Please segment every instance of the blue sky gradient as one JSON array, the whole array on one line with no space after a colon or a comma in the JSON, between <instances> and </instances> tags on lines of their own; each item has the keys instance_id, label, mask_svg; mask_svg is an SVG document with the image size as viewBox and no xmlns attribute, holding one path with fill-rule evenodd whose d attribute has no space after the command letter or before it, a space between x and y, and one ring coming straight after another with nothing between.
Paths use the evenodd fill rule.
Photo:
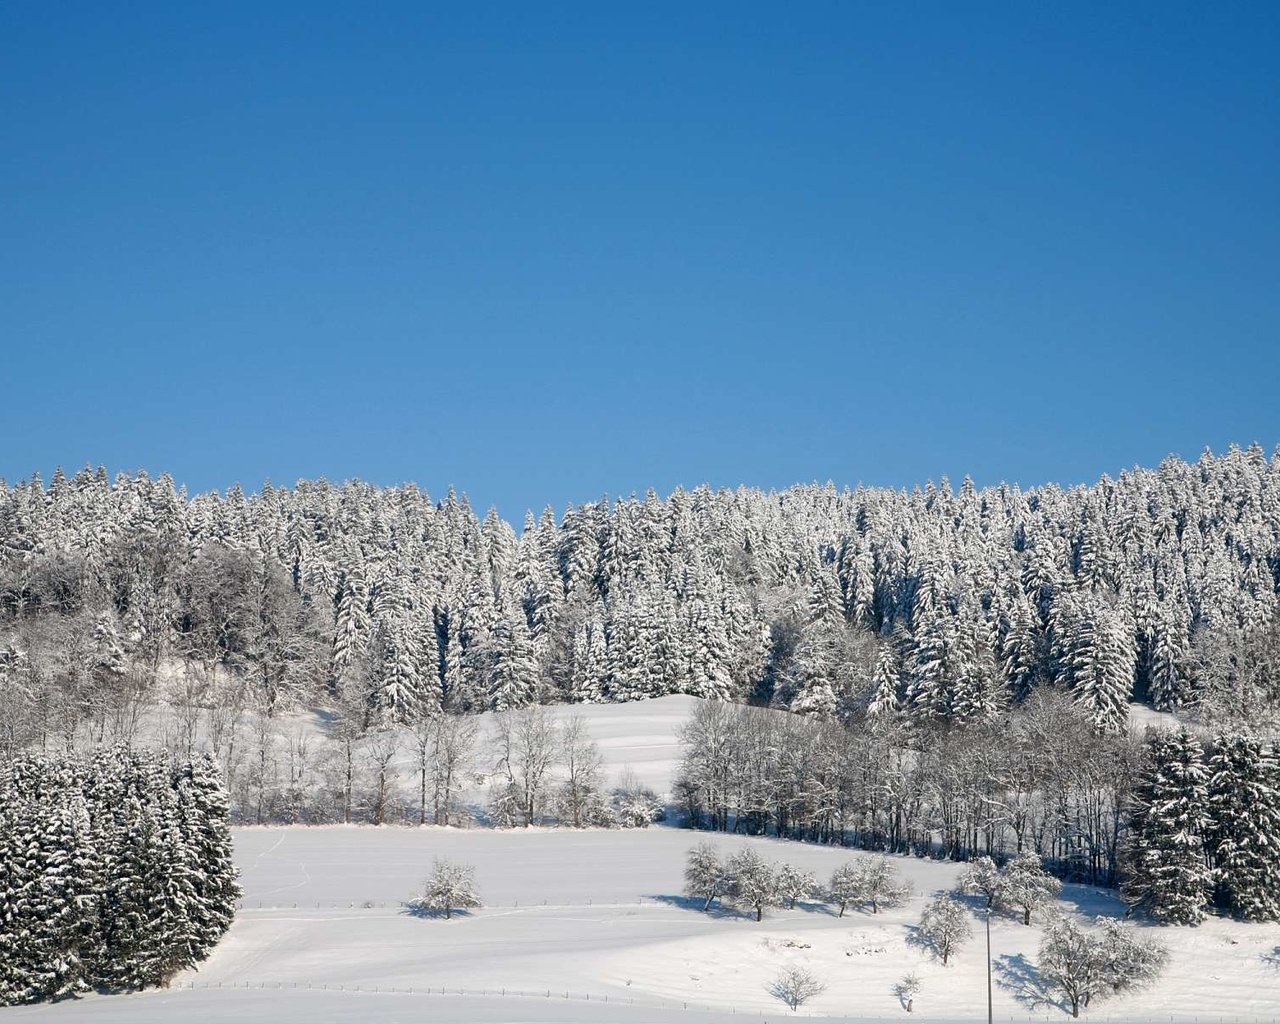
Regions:
<instances>
[{"instance_id":1,"label":"blue sky gradient","mask_svg":"<svg viewBox=\"0 0 1280 1024\"><path fill-rule=\"evenodd\" d=\"M92 464L170 472L192 490L321 476L418 483L437 496L450 483L517 522L526 509L681 484L780 486L811 480L902 486L971 473L977 482L1070 483L1231 442L1280 443L1280 4L755 4L614 5L12 4L0 6L0 378L0 476Z\"/></svg>"}]
</instances>

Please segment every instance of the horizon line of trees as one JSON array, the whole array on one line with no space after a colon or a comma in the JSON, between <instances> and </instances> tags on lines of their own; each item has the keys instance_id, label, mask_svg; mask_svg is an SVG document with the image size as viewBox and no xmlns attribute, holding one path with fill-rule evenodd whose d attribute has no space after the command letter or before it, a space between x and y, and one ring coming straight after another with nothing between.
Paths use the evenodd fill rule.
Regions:
<instances>
[{"instance_id":1,"label":"horizon line of trees","mask_svg":"<svg viewBox=\"0 0 1280 1024\"><path fill-rule=\"evenodd\" d=\"M452 490L438 503L416 488L300 481L295 487L186 496L170 479L90 470L0 485L0 685L8 696L0 740L11 749L91 730L121 738L138 704L248 708L271 717L298 706L336 706L363 729L451 712L512 709L535 703L621 701L671 693L745 701L843 720L872 711L903 713L919 723L982 724L1047 684L1069 693L1100 730L1120 730L1131 699L1224 722L1275 722L1280 704L1280 460L1255 446L1188 463L1177 459L1073 489L931 485L911 491L803 486L780 492L698 489L591 503L527 518L520 536L492 510L482 519Z\"/></svg>"}]
</instances>

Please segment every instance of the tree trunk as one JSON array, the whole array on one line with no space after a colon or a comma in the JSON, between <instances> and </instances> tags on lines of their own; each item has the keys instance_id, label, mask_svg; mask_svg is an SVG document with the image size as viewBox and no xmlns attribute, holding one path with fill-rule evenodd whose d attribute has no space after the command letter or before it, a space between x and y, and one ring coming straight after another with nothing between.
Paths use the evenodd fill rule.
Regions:
<instances>
[{"instance_id":1,"label":"tree trunk","mask_svg":"<svg viewBox=\"0 0 1280 1024\"><path fill-rule=\"evenodd\" d=\"M762 919L763 904L758 904L756 907L757 916L755 921L760 922Z\"/></svg>"},{"instance_id":2,"label":"tree trunk","mask_svg":"<svg viewBox=\"0 0 1280 1024\"><path fill-rule=\"evenodd\" d=\"M1031 908L1024 908L1024 926L1030 926L1031 922Z\"/></svg>"},{"instance_id":3,"label":"tree trunk","mask_svg":"<svg viewBox=\"0 0 1280 1024\"><path fill-rule=\"evenodd\" d=\"M426 821L426 801L427 779L427 768L424 762L421 767L420 782L420 825L425 825Z\"/></svg>"}]
</instances>

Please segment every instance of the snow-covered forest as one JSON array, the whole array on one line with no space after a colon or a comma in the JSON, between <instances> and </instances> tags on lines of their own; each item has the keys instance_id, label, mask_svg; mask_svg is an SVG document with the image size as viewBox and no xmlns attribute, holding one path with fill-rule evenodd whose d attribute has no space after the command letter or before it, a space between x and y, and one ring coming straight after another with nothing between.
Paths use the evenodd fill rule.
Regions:
<instances>
[{"instance_id":1,"label":"snow-covered forest","mask_svg":"<svg viewBox=\"0 0 1280 1024\"><path fill-rule=\"evenodd\" d=\"M230 926L239 896L225 793L216 764L208 756L178 762L154 753L119 748L89 757L26 755L0 764L0 1006L72 996L91 989L133 990L161 984L205 959Z\"/></svg>"},{"instance_id":2,"label":"snow-covered forest","mask_svg":"<svg viewBox=\"0 0 1280 1024\"><path fill-rule=\"evenodd\" d=\"M481 519L453 491L437 502L416 488L305 482L248 496L239 489L188 497L167 477L56 474L0 488L0 685L5 689L3 742L13 749L90 729L119 735L139 708L160 701L176 707L251 708L269 716L297 706L331 706L363 728L385 721L408 722L441 708L465 712L556 702L627 701L671 692L747 701L820 716L903 715L920 725L990 723L1038 687L1056 686L1105 731L1122 727L1131 699L1229 724L1274 722L1280 702L1280 460L1254 447L1187 463L1176 459L1074 489L932 485L909 492L806 486L780 492L695 490L588 504L527 518L519 535L492 510Z\"/></svg>"}]
</instances>

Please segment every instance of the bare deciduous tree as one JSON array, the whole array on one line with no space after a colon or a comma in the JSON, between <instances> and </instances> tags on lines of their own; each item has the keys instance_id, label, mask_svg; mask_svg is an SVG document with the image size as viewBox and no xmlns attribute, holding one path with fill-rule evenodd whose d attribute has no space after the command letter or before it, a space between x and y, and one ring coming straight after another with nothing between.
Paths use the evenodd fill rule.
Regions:
<instances>
[{"instance_id":1,"label":"bare deciduous tree","mask_svg":"<svg viewBox=\"0 0 1280 1024\"><path fill-rule=\"evenodd\" d=\"M810 999L822 993L826 988L826 984L805 968L789 967L781 970L768 988L771 994L784 1002L793 1012Z\"/></svg>"}]
</instances>

